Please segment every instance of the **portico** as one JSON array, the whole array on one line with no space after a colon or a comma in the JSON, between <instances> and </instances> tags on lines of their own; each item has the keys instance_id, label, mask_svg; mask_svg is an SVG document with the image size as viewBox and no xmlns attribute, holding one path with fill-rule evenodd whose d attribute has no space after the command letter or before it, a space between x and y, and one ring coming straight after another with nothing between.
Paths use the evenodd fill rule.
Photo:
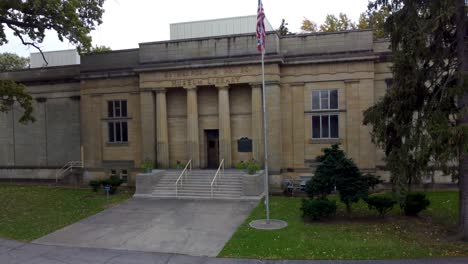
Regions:
<instances>
[{"instance_id":1,"label":"portico","mask_svg":"<svg viewBox=\"0 0 468 264\"><path fill-rule=\"evenodd\" d=\"M217 131L217 144L215 148L218 163L222 160L227 168L233 167L238 162L253 159L263 164L263 154L262 91L260 83L261 79L258 67L245 66L214 69L184 70L163 73L157 72L146 72L140 73L140 87L142 91L141 108L143 159L154 159L160 168L169 168L174 166L178 163L185 164L190 159L194 168L209 168L210 145L208 137L213 138L211 131ZM248 152L240 152L237 148L237 141L242 138L251 139L252 149ZM272 137L278 136L273 133Z\"/></svg>"}]
</instances>

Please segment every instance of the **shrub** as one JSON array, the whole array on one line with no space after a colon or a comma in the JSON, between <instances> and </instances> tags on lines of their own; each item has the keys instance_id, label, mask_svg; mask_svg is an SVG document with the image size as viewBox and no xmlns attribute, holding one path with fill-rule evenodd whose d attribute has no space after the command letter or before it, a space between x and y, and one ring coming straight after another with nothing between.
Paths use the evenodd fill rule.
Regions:
<instances>
[{"instance_id":1,"label":"shrub","mask_svg":"<svg viewBox=\"0 0 468 264\"><path fill-rule=\"evenodd\" d=\"M397 203L395 199L388 195L377 194L371 195L370 195L366 201L368 205L369 209L376 209L381 217L385 217L386 214L391 211L396 203Z\"/></svg>"},{"instance_id":2,"label":"shrub","mask_svg":"<svg viewBox=\"0 0 468 264\"><path fill-rule=\"evenodd\" d=\"M116 176L112 176L108 179L100 181L103 186L107 186L107 185L111 186L109 193L110 194L114 194L117 190L118 188L124 181L119 178Z\"/></svg>"},{"instance_id":3,"label":"shrub","mask_svg":"<svg viewBox=\"0 0 468 264\"><path fill-rule=\"evenodd\" d=\"M302 201L302 205L301 209L303 213L303 217L310 217L314 220L321 220L321 219L330 217L336 214L337 206L335 201L331 201L327 199L308 199L310 200L303 199Z\"/></svg>"},{"instance_id":4,"label":"shrub","mask_svg":"<svg viewBox=\"0 0 468 264\"><path fill-rule=\"evenodd\" d=\"M236 164L235 167L237 169L245 170L249 173L247 174L254 174L259 170L261 169L260 165L254 160L251 160L246 162L242 161L241 162Z\"/></svg>"},{"instance_id":5,"label":"shrub","mask_svg":"<svg viewBox=\"0 0 468 264\"><path fill-rule=\"evenodd\" d=\"M99 189L101 185L101 182L100 181L92 180L89 182L89 186L91 186L91 187L94 192L98 192Z\"/></svg>"},{"instance_id":6,"label":"shrub","mask_svg":"<svg viewBox=\"0 0 468 264\"><path fill-rule=\"evenodd\" d=\"M245 165L247 164L243 161L240 162L235 165L235 167L236 169L245 170L247 165Z\"/></svg>"},{"instance_id":7,"label":"shrub","mask_svg":"<svg viewBox=\"0 0 468 264\"><path fill-rule=\"evenodd\" d=\"M430 204L430 201L427 199L425 194L421 192L414 192L412 193L408 193L402 206L406 215L409 216L417 216L421 211L426 209Z\"/></svg>"},{"instance_id":8,"label":"shrub","mask_svg":"<svg viewBox=\"0 0 468 264\"><path fill-rule=\"evenodd\" d=\"M376 176L372 174L369 173L363 176L365 179L369 188L373 190L374 190L377 185L383 183L383 182L380 178L380 176Z\"/></svg>"},{"instance_id":9,"label":"shrub","mask_svg":"<svg viewBox=\"0 0 468 264\"><path fill-rule=\"evenodd\" d=\"M148 159L147 159L142 163L141 168L142 172L145 173L150 173L154 168L154 164L152 160Z\"/></svg>"}]
</instances>

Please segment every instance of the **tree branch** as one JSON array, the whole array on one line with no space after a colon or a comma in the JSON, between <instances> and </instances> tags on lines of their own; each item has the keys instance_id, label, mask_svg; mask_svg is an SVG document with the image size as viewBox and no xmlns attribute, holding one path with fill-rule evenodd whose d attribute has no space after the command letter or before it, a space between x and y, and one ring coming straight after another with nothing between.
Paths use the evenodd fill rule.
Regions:
<instances>
[{"instance_id":1,"label":"tree branch","mask_svg":"<svg viewBox=\"0 0 468 264\"><path fill-rule=\"evenodd\" d=\"M9 24L7 24L8 27L13 30L18 37L21 41L23 45L30 46L32 46L37 49L40 53L44 61L46 66L48 65L48 61L46 59L44 54L42 50L36 43L32 42L26 42L22 36L20 31L11 25Z\"/></svg>"}]
</instances>

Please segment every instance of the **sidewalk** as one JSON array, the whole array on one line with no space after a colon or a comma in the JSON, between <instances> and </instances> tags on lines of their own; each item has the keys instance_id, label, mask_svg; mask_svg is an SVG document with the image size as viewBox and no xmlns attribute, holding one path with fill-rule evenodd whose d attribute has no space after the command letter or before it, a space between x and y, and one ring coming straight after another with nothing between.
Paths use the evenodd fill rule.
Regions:
<instances>
[{"instance_id":1,"label":"sidewalk","mask_svg":"<svg viewBox=\"0 0 468 264\"><path fill-rule=\"evenodd\" d=\"M246 259L228 259L205 257L199 257L175 254L161 253L151 253L135 251L92 248L85 248L43 245L0 239L0 263L5 264L88 264L141 264L145 263L158 264L212 264L216 263L227 264L258 264L262 263L275 264L352 264L365 263L388 264L420 264L424 263L443 264L464 264L468 263L468 258L430 259L406 260L360 261L311 261L289 260L266 261Z\"/></svg>"}]
</instances>

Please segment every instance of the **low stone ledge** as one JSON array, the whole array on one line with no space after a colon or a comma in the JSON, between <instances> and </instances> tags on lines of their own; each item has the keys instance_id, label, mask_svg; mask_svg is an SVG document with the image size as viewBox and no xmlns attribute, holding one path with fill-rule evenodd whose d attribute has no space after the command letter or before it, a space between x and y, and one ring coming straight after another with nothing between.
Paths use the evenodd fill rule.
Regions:
<instances>
[{"instance_id":1,"label":"low stone ledge","mask_svg":"<svg viewBox=\"0 0 468 264\"><path fill-rule=\"evenodd\" d=\"M263 194L264 190L264 178L265 172L262 170L254 174L251 175L247 173L242 174L242 184L243 196L259 196Z\"/></svg>"},{"instance_id":2,"label":"low stone ledge","mask_svg":"<svg viewBox=\"0 0 468 264\"><path fill-rule=\"evenodd\" d=\"M159 181L165 174L166 170L153 170L152 172L148 173L141 173L136 175L136 188L135 195L136 197L140 196L144 196L148 195L152 193L156 185Z\"/></svg>"}]
</instances>

